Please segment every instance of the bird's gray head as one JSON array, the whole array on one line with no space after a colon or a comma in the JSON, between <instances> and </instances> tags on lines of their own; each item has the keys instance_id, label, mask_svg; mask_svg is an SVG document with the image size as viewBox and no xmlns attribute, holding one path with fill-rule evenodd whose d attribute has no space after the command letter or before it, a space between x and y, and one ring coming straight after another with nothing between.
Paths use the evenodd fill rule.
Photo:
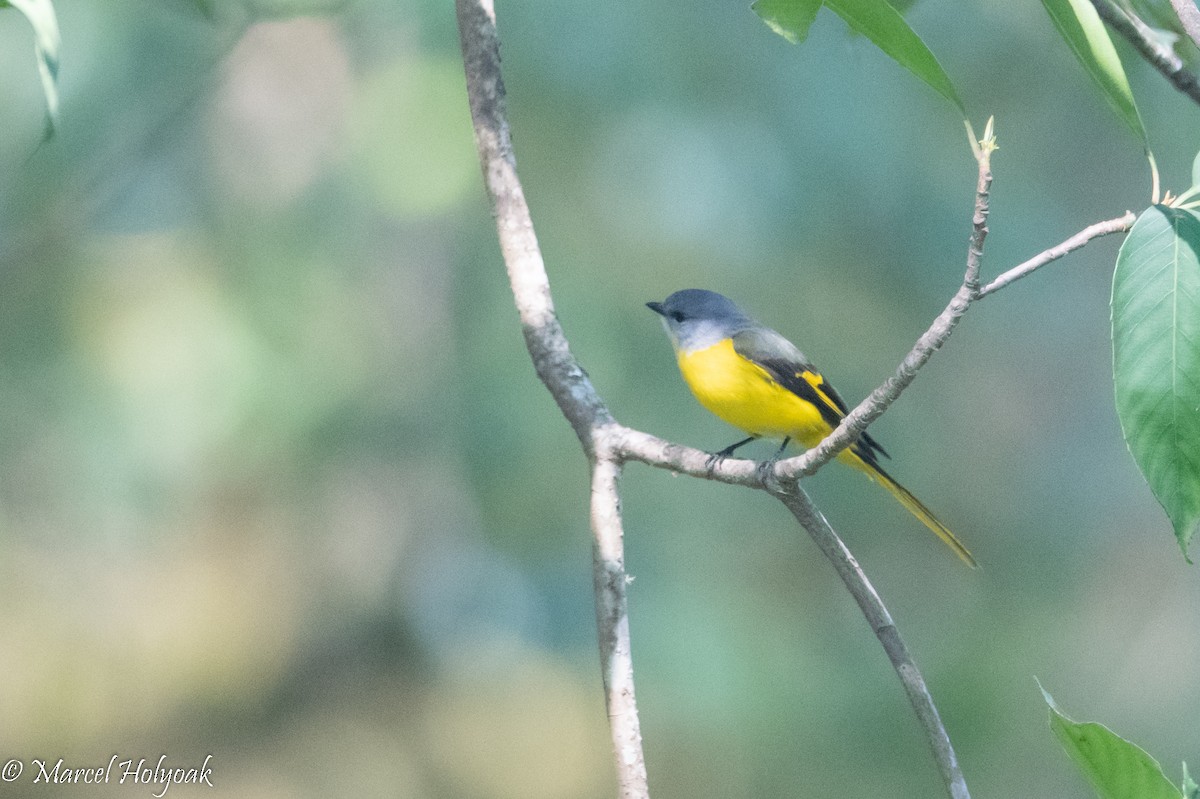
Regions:
<instances>
[{"instance_id":1,"label":"bird's gray head","mask_svg":"<svg viewBox=\"0 0 1200 799\"><path fill-rule=\"evenodd\" d=\"M688 352L707 348L739 332L755 325L730 299L718 293L700 289L685 289L671 294L662 302L649 302L646 306L661 316L667 333L676 349Z\"/></svg>"}]
</instances>

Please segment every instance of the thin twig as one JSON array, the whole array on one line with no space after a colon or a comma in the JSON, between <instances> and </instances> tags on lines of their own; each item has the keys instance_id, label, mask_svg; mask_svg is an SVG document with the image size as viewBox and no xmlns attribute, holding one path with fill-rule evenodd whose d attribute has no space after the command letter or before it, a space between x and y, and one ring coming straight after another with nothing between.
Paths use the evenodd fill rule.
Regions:
<instances>
[{"instance_id":1,"label":"thin twig","mask_svg":"<svg viewBox=\"0 0 1200 799\"><path fill-rule=\"evenodd\" d=\"M615 423L602 432L613 451L619 454L622 459L640 462L650 466L697 478L754 488L762 488L762 482L758 472L758 463L752 460L737 458L728 458L712 463L712 453L667 441L651 434Z\"/></svg>"},{"instance_id":2,"label":"thin twig","mask_svg":"<svg viewBox=\"0 0 1200 799\"><path fill-rule=\"evenodd\" d=\"M979 293L979 297L985 297L1030 274L1045 265L1064 256L1073 251L1082 247L1093 239L1114 233L1129 231L1136 220L1136 216L1130 211L1119 217L1091 225L1063 242L1006 271L983 287Z\"/></svg>"},{"instance_id":3,"label":"thin twig","mask_svg":"<svg viewBox=\"0 0 1200 799\"><path fill-rule=\"evenodd\" d=\"M1200 79L1185 67L1182 60L1171 48L1161 43L1141 19L1119 8L1108 0L1090 0L1101 18L1128 41L1148 63L1161 73L1175 88L1200 105Z\"/></svg>"},{"instance_id":4,"label":"thin twig","mask_svg":"<svg viewBox=\"0 0 1200 799\"><path fill-rule=\"evenodd\" d=\"M812 474L847 448L894 402L913 380L921 368L948 339L978 293L978 278L984 243L988 230L986 225L989 206L989 193L991 181L990 156L996 145L986 132L978 154L978 176L966 270L962 284L950 301L898 366L896 372L846 415L834 431L817 445L798 456L778 462L768 477L785 483Z\"/></svg>"},{"instance_id":5,"label":"thin twig","mask_svg":"<svg viewBox=\"0 0 1200 799\"><path fill-rule=\"evenodd\" d=\"M698 449L670 442L645 432L614 424L607 429L607 435L612 437L614 448L620 452L623 458L694 477L713 480L734 485L761 487L756 461L734 458L725 459L714 465L709 465L711 454ZM1084 246L1092 240L1106 235L1129 231L1137 217L1130 211L1119 217L1090 225L1057 245L1006 271L979 289L978 297L983 298ZM941 325L936 321L926 333L940 335ZM913 350L921 346L919 340ZM955 304L953 300L947 310Z\"/></svg>"},{"instance_id":6,"label":"thin twig","mask_svg":"<svg viewBox=\"0 0 1200 799\"><path fill-rule=\"evenodd\" d=\"M1200 12L1194 0L1171 0L1171 4L1184 30L1195 45L1200 48Z\"/></svg>"},{"instance_id":7,"label":"thin twig","mask_svg":"<svg viewBox=\"0 0 1200 799\"><path fill-rule=\"evenodd\" d=\"M793 484L789 489L776 494L822 550L857 603L888 656L928 739L933 755L951 799L969 799L969 791L950 740L919 669L908 651L888 610L852 554L808 497L797 485Z\"/></svg>"},{"instance_id":8,"label":"thin twig","mask_svg":"<svg viewBox=\"0 0 1200 799\"><path fill-rule=\"evenodd\" d=\"M996 148L994 132L994 117L988 119L983 136L977 143L977 147L973 149L978 165L976 197L972 219L972 232L969 239L963 287L967 290L970 302L978 298L983 254L983 247L988 231L987 222L990 206L990 188L992 181L992 175L990 169L990 157Z\"/></svg>"}]
</instances>

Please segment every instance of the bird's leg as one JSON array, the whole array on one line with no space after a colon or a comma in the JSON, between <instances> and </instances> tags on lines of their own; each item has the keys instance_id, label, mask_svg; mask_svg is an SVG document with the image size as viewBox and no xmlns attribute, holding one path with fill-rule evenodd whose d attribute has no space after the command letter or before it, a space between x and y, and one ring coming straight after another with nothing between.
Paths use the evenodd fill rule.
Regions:
<instances>
[{"instance_id":1,"label":"bird's leg","mask_svg":"<svg viewBox=\"0 0 1200 799\"><path fill-rule=\"evenodd\" d=\"M706 462L706 468L710 473L714 471L718 464L740 447L755 440L758 436L751 436L710 455Z\"/></svg>"},{"instance_id":2,"label":"bird's leg","mask_svg":"<svg viewBox=\"0 0 1200 799\"><path fill-rule=\"evenodd\" d=\"M791 439L790 435L789 437L785 437L781 445L775 453L768 459L758 464L758 475L761 481L765 484L775 464L782 456L787 446Z\"/></svg>"}]
</instances>

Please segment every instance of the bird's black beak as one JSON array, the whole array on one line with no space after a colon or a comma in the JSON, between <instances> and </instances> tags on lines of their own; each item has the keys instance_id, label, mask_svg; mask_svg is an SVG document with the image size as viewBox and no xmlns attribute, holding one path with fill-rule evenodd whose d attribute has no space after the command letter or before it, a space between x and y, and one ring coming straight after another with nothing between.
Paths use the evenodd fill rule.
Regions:
<instances>
[{"instance_id":1,"label":"bird's black beak","mask_svg":"<svg viewBox=\"0 0 1200 799\"><path fill-rule=\"evenodd\" d=\"M645 304L651 310L660 315L665 316L665 312L661 303L657 302L649 302Z\"/></svg>"}]
</instances>

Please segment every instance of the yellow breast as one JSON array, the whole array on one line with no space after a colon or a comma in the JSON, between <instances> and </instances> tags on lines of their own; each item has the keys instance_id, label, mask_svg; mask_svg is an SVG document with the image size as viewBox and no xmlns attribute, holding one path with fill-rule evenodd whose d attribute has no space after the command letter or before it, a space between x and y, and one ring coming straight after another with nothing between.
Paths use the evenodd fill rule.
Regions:
<instances>
[{"instance_id":1,"label":"yellow breast","mask_svg":"<svg viewBox=\"0 0 1200 799\"><path fill-rule=\"evenodd\" d=\"M732 340L726 339L706 349L678 353L677 359L682 376L701 405L724 421L752 435L778 438L791 437L808 447L814 446L832 430L815 406L783 387L763 368L740 356L734 349Z\"/></svg>"}]
</instances>

